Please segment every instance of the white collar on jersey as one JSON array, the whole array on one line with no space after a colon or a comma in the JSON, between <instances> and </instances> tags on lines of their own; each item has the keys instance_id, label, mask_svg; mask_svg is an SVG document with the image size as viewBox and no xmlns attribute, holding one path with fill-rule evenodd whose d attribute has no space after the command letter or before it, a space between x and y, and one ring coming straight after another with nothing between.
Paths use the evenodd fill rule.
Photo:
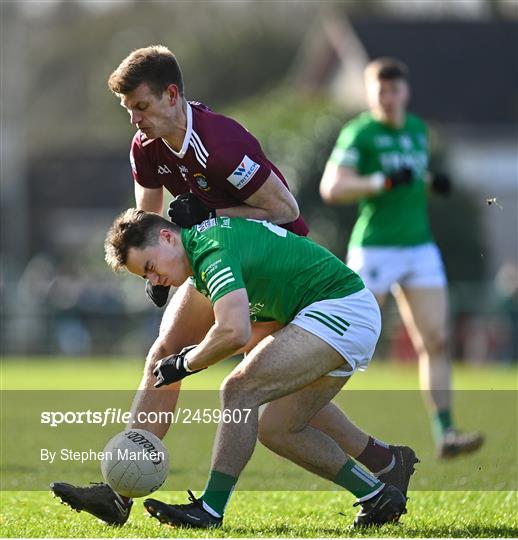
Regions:
<instances>
[{"instance_id":1,"label":"white collar on jersey","mask_svg":"<svg viewBox=\"0 0 518 540\"><path fill-rule=\"evenodd\" d=\"M187 126L186 133L183 141L182 146L179 152L175 151L167 142L164 138L162 140L167 147L178 157L182 159L185 155L188 149L191 136L193 123L192 116L192 109L189 103L190 102L186 102L186 106Z\"/></svg>"}]
</instances>

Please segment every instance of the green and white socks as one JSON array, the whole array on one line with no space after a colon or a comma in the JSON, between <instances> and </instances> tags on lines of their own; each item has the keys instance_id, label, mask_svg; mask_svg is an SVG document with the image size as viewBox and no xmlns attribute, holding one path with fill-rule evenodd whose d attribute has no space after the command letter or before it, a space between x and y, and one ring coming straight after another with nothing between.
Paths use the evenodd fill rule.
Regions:
<instances>
[{"instance_id":1,"label":"green and white socks","mask_svg":"<svg viewBox=\"0 0 518 540\"><path fill-rule=\"evenodd\" d=\"M333 482L343 487L355 495L360 502L364 501L369 499L381 491L384 486L375 476L358 465L354 459L350 458L339 471Z\"/></svg>"},{"instance_id":2,"label":"green and white socks","mask_svg":"<svg viewBox=\"0 0 518 540\"><path fill-rule=\"evenodd\" d=\"M444 409L436 412L432 417L432 429L434 437L437 443L443 439L447 432L453 429L453 422L451 413L451 409Z\"/></svg>"},{"instance_id":3,"label":"green and white socks","mask_svg":"<svg viewBox=\"0 0 518 540\"><path fill-rule=\"evenodd\" d=\"M349 459L340 470L333 482L343 487L355 495L360 502L368 499L380 492L384 484L369 472L364 469L357 463L353 459ZM228 502L231 496L238 479L237 478L215 470L211 470L207 484L201 498L203 508L209 513L215 517L222 517Z\"/></svg>"},{"instance_id":4,"label":"green and white socks","mask_svg":"<svg viewBox=\"0 0 518 540\"><path fill-rule=\"evenodd\" d=\"M215 517L222 517L226 506L231 496L238 478L220 472L215 470L211 470L209 478L201 499L203 507L207 512Z\"/></svg>"}]
</instances>

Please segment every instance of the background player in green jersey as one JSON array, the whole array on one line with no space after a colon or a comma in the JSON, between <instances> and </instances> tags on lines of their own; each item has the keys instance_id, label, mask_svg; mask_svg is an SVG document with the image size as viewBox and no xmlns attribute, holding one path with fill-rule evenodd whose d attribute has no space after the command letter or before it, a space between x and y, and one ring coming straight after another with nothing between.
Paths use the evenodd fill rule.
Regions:
<instances>
[{"instance_id":1,"label":"background player in green jersey","mask_svg":"<svg viewBox=\"0 0 518 540\"><path fill-rule=\"evenodd\" d=\"M210 475L203 496L185 505L169 505L153 499L143 502L150 514L166 524L206 528L222 524L224 510L240 474L251 456L258 436L270 449L303 467L347 489L357 496L362 508L355 521L356 526L397 521L406 508L406 491L416 458L412 451L413 460L398 469L399 479L393 483L393 472L373 476L347 455L359 455L371 438L352 423L344 434L348 451L329 435L311 425L311 420L328 404L356 370L364 370L370 361L381 329L381 318L376 300L358 276L322 246L269 222L223 217L210 219L190 229L182 229L153 213L130 209L117 218L109 231L105 242L106 260L115 271L124 267L154 284L179 286L191 277L193 285L213 304L214 323L200 343L160 360L155 367L156 387L174 383L236 353L250 341L252 320L276 321L287 326L261 340L225 380L221 388L222 409L229 412L232 422L220 422L214 449ZM251 411L246 419L235 420L234 412ZM267 405L259 423L259 407L262 403Z\"/></svg>"},{"instance_id":2,"label":"background player in green jersey","mask_svg":"<svg viewBox=\"0 0 518 540\"><path fill-rule=\"evenodd\" d=\"M427 127L421 119L406 112L410 92L407 67L397 59L381 58L370 63L365 70L366 91L370 110L359 115L345 126L339 136L322 177L320 189L323 200L331 204L359 203L359 214L349 242L347 264L360 274L381 305L390 291L394 294L402 317L419 357L420 386L427 395L439 457L446 458L478 449L483 444L483 436L475 433L461 434L454 429L451 412L451 366L447 351L447 321L448 303L446 278L440 254L432 239L427 212L427 183L439 193L447 193L451 187L447 176L428 174L428 154Z\"/></svg>"}]
</instances>

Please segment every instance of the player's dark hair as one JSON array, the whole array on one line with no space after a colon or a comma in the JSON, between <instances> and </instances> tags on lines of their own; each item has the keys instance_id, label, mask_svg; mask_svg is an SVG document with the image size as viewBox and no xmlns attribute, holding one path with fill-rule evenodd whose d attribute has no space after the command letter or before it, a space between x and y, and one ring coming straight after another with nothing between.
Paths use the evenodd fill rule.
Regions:
<instances>
[{"instance_id":1,"label":"player's dark hair","mask_svg":"<svg viewBox=\"0 0 518 540\"><path fill-rule=\"evenodd\" d=\"M105 255L105 259L108 265L116 272L120 270L127 264L128 252L130 248L143 249L147 247L158 243L160 229L167 228L173 231L179 231L179 226L168 221L158 214L132 208L130 208L117 217L110 228L106 236L104 244Z\"/></svg>"},{"instance_id":2,"label":"player's dark hair","mask_svg":"<svg viewBox=\"0 0 518 540\"><path fill-rule=\"evenodd\" d=\"M142 83L146 83L154 94L159 97L170 84L175 84L178 88L180 95L184 95L184 87L182 73L176 57L167 47L160 45L154 45L138 49L130 53L112 73L108 80L108 86L113 93L125 95L133 91Z\"/></svg>"},{"instance_id":3,"label":"player's dark hair","mask_svg":"<svg viewBox=\"0 0 518 540\"><path fill-rule=\"evenodd\" d=\"M366 78L374 78L380 80L393 80L402 79L408 81L409 75L408 67L404 63L397 59L388 57L382 57L372 61L366 66L365 73Z\"/></svg>"}]
</instances>

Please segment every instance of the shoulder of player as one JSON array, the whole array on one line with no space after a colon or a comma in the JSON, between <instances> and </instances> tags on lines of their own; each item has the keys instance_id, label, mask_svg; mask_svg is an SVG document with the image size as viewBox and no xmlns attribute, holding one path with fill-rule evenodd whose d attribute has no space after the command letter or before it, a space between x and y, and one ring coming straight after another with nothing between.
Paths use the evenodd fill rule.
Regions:
<instances>
[{"instance_id":1,"label":"shoulder of player","mask_svg":"<svg viewBox=\"0 0 518 540\"><path fill-rule=\"evenodd\" d=\"M187 229L182 229L181 235L184 242L192 243L194 248L194 243L198 247L206 247L215 246L214 242L220 235L225 230L230 228L229 223L230 218L220 217L215 218L211 218L203 221L199 224Z\"/></svg>"},{"instance_id":2,"label":"shoulder of player","mask_svg":"<svg viewBox=\"0 0 518 540\"><path fill-rule=\"evenodd\" d=\"M242 141L243 137L249 137L255 139L239 122L234 119L214 111L199 102L189 102L193 110L195 121L194 131L201 140L210 146L210 151L217 151L218 148L228 144Z\"/></svg>"},{"instance_id":3,"label":"shoulder of player","mask_svg":"<svg viewBox=\"0 0 518 540\"><path fill-rule=\"evenodd\" d=\"M362 112L345 123L341 131L340 135L343 135L348 140L353 137L355 140L366 141L369 139L371 132L376 131L376 126L369 112Z\"/></svg>"},{"instance_id":4,"label":"shoulder of player","mask_svg":"<svg viewBox=\"0 0 518 540\"><path fill-rule=\"evenodd\" d=\"M138 151L142 150L144 151L149 148L155 147L160 143L161 139L149 139L141 130L137 130L132 139L131 146L132 151Z\"/></svg>"},{"instance_id":5,"label":"shoulder of player","mask_svg":"<svg viewBox=\"0 0 518 540\"><path fill-rule=\"evenodd\" d=\"M416 115L412 113L407 113L407 125L412 129L419 129L427 131L427 125L425 121L423 119Z\"/></svg>"}]
</instances>

